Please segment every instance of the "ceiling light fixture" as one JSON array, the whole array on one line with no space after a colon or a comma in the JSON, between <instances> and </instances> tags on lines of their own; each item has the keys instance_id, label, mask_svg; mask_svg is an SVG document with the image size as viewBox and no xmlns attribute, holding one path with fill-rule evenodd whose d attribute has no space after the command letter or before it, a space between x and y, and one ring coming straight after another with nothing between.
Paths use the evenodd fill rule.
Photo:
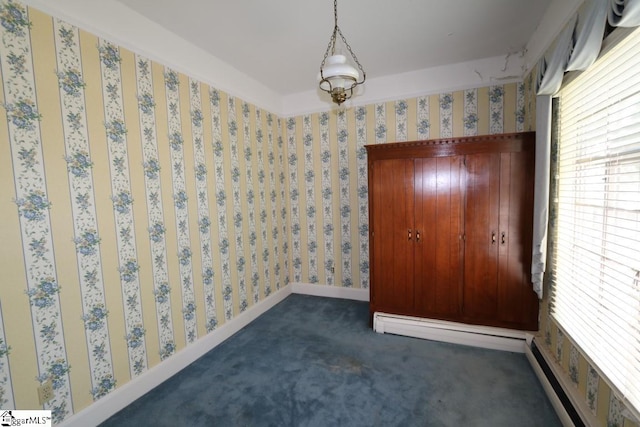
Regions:
<instances>
[{"instance_id":1,"label":"ceiling light fixture","mask_svg":"<svg viewBox=\"0 0 640 427\"><path fill-rule=\"evenodd\" d=\"M338 26L337 0L334 0L334 21L335 23L332 35L320 67L320 80L319 85L320 89L330 94L334 103L339 105L352 97L354 88L365 81L366 75L362 67ZM357 69L347 62L346 56L336 52L336 37L338 33L344 45L357 65L361 73L362 80L358 81L360 78L360 74Z\"/></svg>"}]
</instances>

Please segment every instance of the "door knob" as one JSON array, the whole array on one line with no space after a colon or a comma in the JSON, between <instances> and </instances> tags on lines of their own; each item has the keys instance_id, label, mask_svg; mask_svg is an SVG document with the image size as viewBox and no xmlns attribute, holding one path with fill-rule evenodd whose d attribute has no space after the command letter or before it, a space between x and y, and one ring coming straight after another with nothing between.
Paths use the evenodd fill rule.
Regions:
<instances>
[{"instance_id":1,"label":"door knob","mask_svg":"<svg viewBox=\"0 0 640 427\"><path fill-rule=\"evenodd\" d=\"M408 231L408 240L411 241L412 239L412 231L410 228Z\"/></svg>"}]
</instances>

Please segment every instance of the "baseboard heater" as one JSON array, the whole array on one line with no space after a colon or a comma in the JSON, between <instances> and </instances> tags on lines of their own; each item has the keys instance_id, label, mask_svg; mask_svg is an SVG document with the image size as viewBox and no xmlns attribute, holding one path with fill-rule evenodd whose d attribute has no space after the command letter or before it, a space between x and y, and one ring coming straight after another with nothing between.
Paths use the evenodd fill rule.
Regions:
<instances>
[{"instance_id":1,"label":"baseboard heater","mask_svg":"<svg viewBox=\"0 0 640 427\"><path fill-rule=\"evenodd\" d=\"M500 328L464 324L453 322L376 312L373 317L373 329L379 333L387 333L425 339L499 350L524 353L525 349L527 332Z\"/></svg>"},{"instance_id":2,"label":"baseboard heater","mask_svg":"<svg viewBox=\"0 0 640 427\"><path fill-rule=\"evenodd\" d=\"M388 333L425 339L506 351L523 353L524 352L564 427L573 427L596 426L598 421L588 408L584 399L579 396L576 388L553 357L545 347L536 344L534 335L530 332L464 324L377 312L373 315L373 329L379 333Z\"/></svg>"},{"instance_id":3,"label":"baseboard heater","mask_svg":"<svg viewBox=\"0 0 640 427\"><path fill-rule=\"evenodd\" d=\"M587 406L585 400L578 395L576 386L571 382L558 363L544 346L537 346L535 337L529 335L525 349L525 353L542 386L562 423L566 427L572 427L597 426L597 421Z\"/></svg>"}]
</instances>

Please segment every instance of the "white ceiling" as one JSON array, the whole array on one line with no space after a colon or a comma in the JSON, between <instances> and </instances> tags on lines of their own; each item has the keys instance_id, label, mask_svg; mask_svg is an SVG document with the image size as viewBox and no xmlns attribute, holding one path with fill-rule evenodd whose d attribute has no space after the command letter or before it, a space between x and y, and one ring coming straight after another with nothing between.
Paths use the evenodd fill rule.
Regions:
<instances>
[{"instance_id":1,"label":"white ceiling","mask_svg":"<svg viewBox=\"0 0 640 427\"><path fill-rule=\"evenodd\" d=\"M458 63L522 52L552 0L338 0L338 24L370 79ZM333 29L333 0L116 0L124 5L266 86L282 96L307 91L315 87L317 73Z\"/></svg>"},{"instance_id":2,"label":"white ceiling","mask_svg":"<svg viewBox=\"0 0 640 427\"><path fill-rule=\"evenodd\" d=\"M144 56L283 117L327 110L332 107L329 96L317 89L317 74L333 29L333 0L20 0L25 3ZM338 0L338 24L366 72L367 80L347 106L360 105L522 80L584 0Z\"/></svg>"}]
</instances>

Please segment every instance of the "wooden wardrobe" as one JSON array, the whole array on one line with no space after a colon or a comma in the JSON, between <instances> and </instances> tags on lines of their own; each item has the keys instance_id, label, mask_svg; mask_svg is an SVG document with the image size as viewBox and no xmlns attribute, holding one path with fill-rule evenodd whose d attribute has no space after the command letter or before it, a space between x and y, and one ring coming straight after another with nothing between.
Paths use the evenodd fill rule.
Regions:
<instances>
[{"instance_id":1,"label":"wooden wardrobe","mask_svg":"<svg viewBox=\"0 0 640 427\"><path fill-rule=\"evenodd\" d=\"M365 146L368 154L370 259L371 275L370 314L381 312L524 330L538 330L538 299L531 286L531 260L535 133L520 133L372 145Z\"/></svg>"}]
</instances>

